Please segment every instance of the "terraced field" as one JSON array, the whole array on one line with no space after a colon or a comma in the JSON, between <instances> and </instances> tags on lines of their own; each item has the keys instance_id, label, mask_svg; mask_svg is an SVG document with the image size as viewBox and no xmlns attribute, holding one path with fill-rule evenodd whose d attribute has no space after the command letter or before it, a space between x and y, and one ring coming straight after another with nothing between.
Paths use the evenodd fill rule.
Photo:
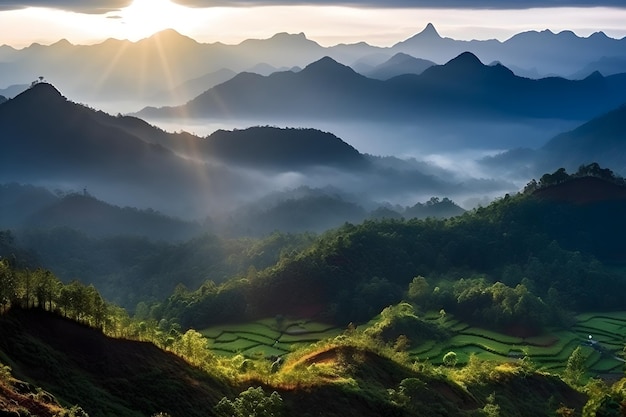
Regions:
<instances>
[{"instance_id":1,"label":"terraced field","mask_svg":"<svg viewBox=\"0 0 626 417\"><path fill-rule=\"evenodd\" d=\"M453 337L444 342L438 343L427 341L413 348L410 352L413 358L420 360L427 360L435 364L441 364L446 353L450 351L457 353L458 364L465 364L472 352L482 359L506 362L517 360L527 355L541 368L551 371L563 370L570 355L577 346L583 346L583 351L587 358L586 363L590 374L623 373L624 362L618 358L626 342L626 312L613 312L611 313L588 313L577 316L575 325L569 330L554 330L540 336L527 338L519 338L469 326L452 317L447 317L443 325L453 333Z\"/></svg>"},{"instance_id":2,"label":"terraced field","mask_svg":"<svg viewBox=\"0 0 626 417\"><path fill-rule=\"evenodd\" d=\"M295 345L305 343L314 343L320 340L337 336L343 331L338 328L327 324L303 320L287 320L265 319L250 323L222 325L205 329L199 332L209 339L209 345L215 353L225 356L232 356L239 354L252 358L281 356L291 351Z\"/></svg>"},{"instance_id":3,"label":"terraced field","mask_svg":"<svg viewBox=\"0 0 626 417\"><path fill-rule=\"evenodd\" d=\"M542 369L549 371L562 371L575 347L582 346L590 374L623 373L625 363L615 357L620 355L626 343L626 312L609 313L588 313L577 316L575 325L569 330L552 330L542 335L526 338L516 337L471 326L448 315L443 323L454 335L444 342L429 341L413 346L409 353L415 360L428 361L436 365L442 364L444 355L450 351L456 352L459 366L467 363L470 355L475 353L480 359L501 362L516 361L527 355ZM342 329L326 324L303 320L286 320L266 319L250 323L222 325L204 329L201 333L209 339L209 345L215 353L226 356L240 354L252 358L281 356L291 351L295 345L312 343L339 335ZM436 315L426 315L427 320L442 320Z\"/></svg>"}]
</instances>

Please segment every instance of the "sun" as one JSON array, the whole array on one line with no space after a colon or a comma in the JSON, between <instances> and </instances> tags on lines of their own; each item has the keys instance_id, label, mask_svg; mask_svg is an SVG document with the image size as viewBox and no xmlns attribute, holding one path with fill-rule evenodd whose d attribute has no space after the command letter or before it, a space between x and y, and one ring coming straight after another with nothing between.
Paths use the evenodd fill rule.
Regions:
<instances>
[{"instance_id":1,"label":"sun","mask_svg":"<svg viewBox=\"0 0 626 417\"><path fill-rule=\"evenodd\" d=\"M120 12L121 22L124 26L125 37L136 40L142 38L147 37L159 31L170 28L177 29L184 28L186 25L195 20L193 11L186 7L175 4L168 0L134 0L132 4L127 7Z\"/></svg>"}]
</instances>

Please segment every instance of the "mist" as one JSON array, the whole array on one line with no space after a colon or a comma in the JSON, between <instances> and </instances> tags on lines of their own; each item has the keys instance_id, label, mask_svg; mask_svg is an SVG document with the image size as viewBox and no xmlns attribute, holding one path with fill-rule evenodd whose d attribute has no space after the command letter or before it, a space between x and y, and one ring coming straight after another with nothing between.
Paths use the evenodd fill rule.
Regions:
<instances>
[{"instance_id":1,"label":"mist","mask_svg":"<svg viewBox=\"0 0 626 417\"><path fill-rule=\"evenodd\" d=\"M254 181L239 194L238 203L249 203L263 195L278 191L282 192L302 186L321 188L331 185L335 188L347 191L354 196L360 196L359 203L369 207L377 203L411 205L434 196L451 198L465 209L470 209L508 193L519 191L530 179L524 169L509 169L506 173L497 165L485 163L486 159L517 148L538 149L554 136L577 125L578 121L553 119L549 120L533 119L511 121L459 120L453 123L443 120L418 121L411 123L385 123L365 121L285 120L266 120L235 119L227 120L201 119L148 119L148 122L167 131L176 132L185 131L204 138L217 130L245 129L251 126L306 127L332 133L364 154L370 156L376 167L366 173L319 167L315 170L280 172L249 171L236 170L239 174ZM227 211L235 206L220 208Z\"/></svg>"}]
</instances>

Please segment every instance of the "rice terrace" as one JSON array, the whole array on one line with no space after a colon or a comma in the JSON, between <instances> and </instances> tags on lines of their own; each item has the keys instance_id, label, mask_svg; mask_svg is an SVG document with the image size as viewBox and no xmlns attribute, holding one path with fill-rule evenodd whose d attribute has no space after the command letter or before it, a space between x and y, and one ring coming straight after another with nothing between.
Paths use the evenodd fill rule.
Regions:
<instances>
[{"instance_id":1,"label":"rice terrace","mask_svg":"<svg viewBox=\"0 0 626 417\"><path fill-rule=\"evenodd\" d=\"M465 365L472 353L480 359L501 363L512 362L527 357L541 369L552 372L563 371L569 357L577 346L583 346L586 359L586 366L590 375L621 374L625 362L619 355L626 341L626 312L581 313L575 317L575 322L569 330L558 329L546 330L544 334L527 337L517 337L490 330L473 327L447 314L443 321L437 313L426 314L424 318L437 323L450 331L452 336L445 341L426 340L410 347L408 352L412 360L430 362L434 365L444 365L443 357L447 352L457 353L457 366ZM251 359L280 357L300 347L340 335L345 330L331 325L312 321L287 319L280 317L261 320L249 323L222 325L206 328L200 333L208 339L211 350L218 355L230 357L240 354Z\"/></svg>"}]
</instances>

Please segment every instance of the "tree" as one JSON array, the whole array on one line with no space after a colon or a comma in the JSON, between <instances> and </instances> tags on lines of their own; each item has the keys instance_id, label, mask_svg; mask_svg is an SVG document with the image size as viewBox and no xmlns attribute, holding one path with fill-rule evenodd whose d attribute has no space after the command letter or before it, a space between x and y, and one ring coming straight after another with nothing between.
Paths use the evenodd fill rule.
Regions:
<instances>
[{"instance_id":1,"label":"tree","mask_svg":"<svg viewBox=\"0 0 626 417\"><path fill-rule=\"evenodd\" d=\"M450 351L443 356L443 364L449 367L454 367L456 364L458 360L457 355L454 351Z\"/></svg>"},{"instance_id":2,"label":"tree","mask_svg":"<svg viewBox=\"0 0 626 417\"><path fill-rule=\"evenodd\" d=\"M408 295L409 299L413 300L417 300L427 295L429 289L429 285L426 279L422 276L415 276L409 286L408 291Z\"/></svg>"},{"instance_id":3,"label":"tree","mask_svg":"<svg viewBox=\"0 0 626 417\"><path fill-rule=\"evenodd\" d=\"M251 387L244 391L234 400L230 400L224 396L215 407L215 410L219 416L228 417L278 417L283 415L283 401L281 396L275 391L268 396L261 387L255 388Z\"/></svg>"},{"instance_id":4,"label":"tree","mask_svg":"<svg viewBox=\"0 0 626 417\"><path fill-rule=\"evenodd\" d=\"M574 350L568 359L566 367L563 375L565 380L570 383L576 385L581 385L586 369L585 362L586 358L580 346L577 346Z\"/></svg>"},{"instance_id":5,"label":"tree","mask_svg":"<svg viewBox=\"0 0 626 417\"><path fill-rule=\"evenodd\" d=\"M172 343L171 350L184 358L193 365L200 366L207 365L213 362L215 358L207 346L207 339L198 332L192 329L190 329L182 335L182 336Z\"/></svg>"},{"instance_id":6,"label":"tree","mask_svg":"<svg viewBox=\"0 0 626 417\"><path fill-rule=\"evenodd\" d=\"M42 308L46 308L46 303L48 310L53 310L53 304L58 298L61 283L50 271L39 268L32 275L32 286L34 295L37 305Z\"/></svg>"},{"instance_id":7,"label":"tree","mask_svg":"<svg viewBox=\"0 0 626 417\"><path fill-rule=\"evenodd\" d=\"M0 313L3 313L8 306L15 300L16 296L16 281L14 273L7 260L3 259L0 259Z\"/></svg>"}]
</instances>

